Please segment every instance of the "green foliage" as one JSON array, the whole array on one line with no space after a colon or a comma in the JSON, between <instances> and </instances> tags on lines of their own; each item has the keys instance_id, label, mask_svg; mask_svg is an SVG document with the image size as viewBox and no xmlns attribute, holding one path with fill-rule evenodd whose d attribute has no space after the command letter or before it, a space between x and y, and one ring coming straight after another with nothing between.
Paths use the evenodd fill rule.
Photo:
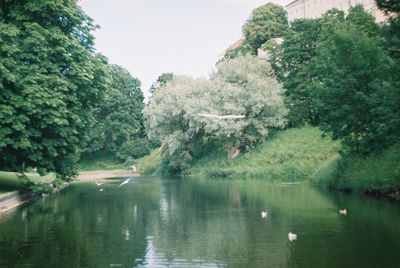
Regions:
<instances>
[{"instance_id":1,"label":"green foliage","mask_svg":"<svg viewBox=\"0 0 400 268\"><path fill-rule=\"evenodd\" d=\"M379 8L383 10L388 13L390 12L399 13L400 13L400 2L397 0L376 0L376 2Z\"/></svg>"},{"instance_id":2,"label":"green foliage","mask_svg":"<svg viewBox=\"0 0 400 268\"><path fill-rule=\"evenodd\" d=\"M121 163L121 161L115 157L115 154L107 151L97 151L92 153L83 152L78 163L80 171L87 171L102 170L125 169L130 167L125 163Z\"/></svg>"},{"instance_id":3,"label":"green foliage","mask_svg":"<svg viewBox=\"0 0 400 268\"><path fill-rule=\"evenodd\" d=\"M313 182L339 189L384 194L392 194L396 189L400 189L400 144L396 144L391 146L387 149L380 153L374 154L367 157L352 153L334 159L326 166L314 175Z\"/></svg>"},{"instance_id":4,"label":"green foliage","mask_svg":"<svg viewBox=\"0 0 400 268\"><path fill-rule=\"evenodd\" d=\"M253 49L254 52L263 44L270 39L276 37L284 35L288 27L287 14L285 10L282 6L271 3L268 3L253 10L251 15L243 27L243 34L247 42Z\"/></svg>"},{"instance_id":5,"label":"green foliage","mask_svg":"<svg viewBox=\"0 0 400 268\"><path fill-rule=\"evenodd\" d=\"M117 158L123 161L128 159L129 158L140 158L150 153L149 144L148 140L145 138L140 138L133 140L129 140L122 144L116 154Z\"/></svg>"},{"instance_id":6,"label":"green foliage","mask_svg":"<svg viewBox=\"0 0 400 268\"><path fill-rule=\"evenodd\" d=\"M292 22L289 30L281 47L280 55L277 59L273 58L271 62L278 61L277 63L273 64L275 72L283 83L287 95L286 104L290 109L288 116L290 126L299 126L308 122L313 125L317 125L319 120L316 108L316 102L317 100L309 86L309 83L314 74L307 69L311 61L317 54L316 49L321 31L322 19L300 19Z\"/></svg>"},{"instance_id":7,"label":"green foliage","mask_svg":"<svg viewBox=\"0 0 400 268\"><path fill-rule=\"evenodd\" d=\"M294 21L280 49L275 71L285 87L287 96L286 103L290 110L288 117L291 126L297 126L307 123L314 125L322 125L324 130L333 133L333 138L342 139L351 151L366 153L381 149L398 140L400 109L394 104L399 102L399 79L397 74L400 70L390 53L396 55L397 40L395 23L384 27L386 35L393 37L384 42L382 36L382 31L374 21L374 17L365 11L362 6L355 6L349 10L349 14L345 17L343 13L337 10L330 10L321 19L303 20Z\"/></svg>"},{"instance_id":8,"label":"green foliage","mask_svg":"<svg viewBox=\"0 0 400 268\"><path fill-rule=\"evenodd\" d=\"M216 73L212 74L211 80L195 80L185 77L176 77L160 91L156 92L148 106L144 110L147 130L150 140L155 139L163 141L161 155L167 169L173 172L178 172L188 167L188 163L200 152L204 145L214 139L221 147L242 149L254 145L257 140L267 137L269 129L284 127L286 122L284 118L287 112L284 106L282 97L283 89L271 75L271 68L266 62L246 54L235 59L221 62ZM246 119L224 119L202 116L202 114L220 115L243 115Z\"/></svg>"},{"instance_id":9,"label":"green foliage","mask_svg":"<svg viewBox=\"0 0 400 268\"><path fill-rule=\"evenodd\" d=\"M247 54L254 55L257 53L255 51L245 40L241 45L234 49L230 50L225 53L223 59L220 61L237 58L238 56L242 56Z\"/></svg>"},{"instance_id":10,"label":"green foliage","mask_svg":"<svg viewBox=\"0 0 400 268\"><path fill-rule=\"evenodd\" d=\"M134 164L142 176L143 175L160 175L162 172L162 166L161 155L161 150L162 149L159 148L152 150L149 154L143 157L136 160L135 160Z\"/></svg>"},{"instance_id":11,"label":"green foliage","mask_svg":"<svg viewBox=\"0 0 400 268\"><path fill-rule=\"evenodd\" d=\"M187 174L219 178L225 177L234 178L260 178L268 180L287 181L299 181L308 180L315 173L317 169L336 154L340 148L340 143L331 141L329 137L322 137L322 132L317 128L305 127L300 129L290 129L278 132L275 136L259 145L256 149L241 155L232 161L228 161L225 156L216 150L211 151L202 158L194 163L192 167L185 171Z\"/></svg>"},{"instance_id":12,"label":"green foliage","mask_svg":"<svg viewBox=\"0 0 400 268\"><path fill-rule=\"evenodd\" d=\"M336 25L327 37L319 44L318 55L311 68L319 76L312 85L318 93L318 98L320 105L319 111L323 129L333 133L333 139L341 139L353 152L368 153L383 148L391 143L389 136L398 135L394 132L399 126L397 122L389 123L387 116L392 117L394 112L398 114L398 109L392 105L387 103L387 94L398 95L398 90L391 83L393 74L393 62L382 48L376 34L363 32L366 23L361 27L350 20L352 12L350 11L347 21Z\"/></svg>"},{"instance_id":13,"label":"green foliage","mask_svg":"<svg viewBox=\"0 0 400 268\"><path fill-rule=\"evenodd\" d=\"M167 82L171 81L173 79L174 75L173 73L162 73L157 79L155 83L154 82L149 90L150 93L154 94L160 87L165 86Z\"/></svg>"},{"instance_id":14,"label":"green foliage","mask_svg":"<svg viewBox=\"0 0 400 268\"><path fill-rule=\"evenodd\" d=\"M40 173L54 171L61 177L67 179L75 175L79 149L86 138L86 131L92 124L92 109L101 98L107 83L105 72L105 62L102 57L94 55L92 30L96 28L77 4L76 0L67 0L9 1L1 0L0 5L0 152L0 169L24 172L26 167L37 167Z\"/></svg>"},{"instance_id":15,"label":"green foliage","mask_svg":"<svg viewBox=\"0 0 400 268\"><path fill-rule=\"evenodd\" d=\"M31 173L26 173L22 176L16 173L12 172L8 172L0 171L0 192L6 192L18 190L28 190L30 185L34 185L49 184L55 182L56 176L53 174L49 174L45 176L40 176L39 174Z\"/></svg>"},{"instance_id":16,"label":"green foliage","mask_svg":"<svg viewBox=\"0 0 400 268\"><path fill-rule=\"evenodd\" d=\"M112 65L107 69L110 77L110 85L106 90L104 100L97 106L94 114L96 123L90 132L90 139L86 147L87 152L106 151L117 154L123 144L132 143L138 137L143 136L143 123L142 110L144 106L144 99L143 94L140 88L141 84L139 80L131 76L128 71L116 65ZM118 157L122 157L121 153Z\"/></svg>"}]
</instances>

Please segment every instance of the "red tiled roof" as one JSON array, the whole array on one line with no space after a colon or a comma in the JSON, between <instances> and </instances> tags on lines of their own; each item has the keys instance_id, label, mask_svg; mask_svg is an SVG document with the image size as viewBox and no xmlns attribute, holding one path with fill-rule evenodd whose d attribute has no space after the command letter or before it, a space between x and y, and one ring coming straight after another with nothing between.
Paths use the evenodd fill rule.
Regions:
<instances>
[{"instance_id":1,"label":"red tiled roof","mask_svg":"<svg viewBox=\"0 0 400 268\"><path fill-rule=\"evenodd\" d=\"M244 40L245 39L241 38L237 40L234 43L230 44L226 50L224 51L227 52L236 48L243 44Z\"/></svg>"}]
</instances>

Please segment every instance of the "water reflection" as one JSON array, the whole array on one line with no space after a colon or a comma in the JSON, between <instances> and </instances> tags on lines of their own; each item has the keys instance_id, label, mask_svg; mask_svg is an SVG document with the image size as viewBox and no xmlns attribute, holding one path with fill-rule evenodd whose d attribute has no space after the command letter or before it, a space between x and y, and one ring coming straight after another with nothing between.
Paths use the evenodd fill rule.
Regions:
<instances>
[{"instance_id":1,"label":"water reflection","mask_svg":"<svg viewBox=\"0 0 400 268\"><path fill-rule=\"evenodd\" d=\"M400 246L398 242L400 221L399 207L390 203L311 188L307 185L271 185L261 181L217 181L193 179L167 180L145 178L135 180L119 189L120 181L102 185L104 191L100 193L96 184L74 185L56 196L22 209L16 214L0 221L0 267L298 267L400 267ZM288 240L288 232L298 233L298 239L292 242ZM348 208L348 216L338 215L338 208ZM262 219L260 211L268 211L268 217Z\"/></svg>"}]
</instances>

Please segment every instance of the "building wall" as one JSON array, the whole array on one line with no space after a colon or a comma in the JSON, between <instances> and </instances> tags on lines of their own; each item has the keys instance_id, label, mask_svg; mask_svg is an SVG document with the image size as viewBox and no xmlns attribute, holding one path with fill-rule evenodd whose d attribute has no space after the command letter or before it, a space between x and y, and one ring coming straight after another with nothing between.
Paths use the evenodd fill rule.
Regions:
<instances>
[{"instance_id":1,"label":"building wall","mask_svg":"<svg viewBox=\"0 0 400 268\"><path fill-rule=\"evenodd\" d=\"M330 9L335 8L342 10L347 14L348 10L353 6L359 4L363 5L365 9L369 12L376 18L376 22L381 22L386 20L384 13L378 9L376 5L374 0L298 0L293 2L286 6L289 21L300 18L318 18L323 14Z\"/></svg>"}]
</instances>

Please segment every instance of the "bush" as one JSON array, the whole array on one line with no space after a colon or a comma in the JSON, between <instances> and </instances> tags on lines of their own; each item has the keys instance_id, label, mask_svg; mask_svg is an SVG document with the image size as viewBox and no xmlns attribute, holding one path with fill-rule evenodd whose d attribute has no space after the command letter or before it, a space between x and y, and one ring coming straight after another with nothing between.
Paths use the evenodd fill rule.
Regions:
<instances>
[{"instance_id":1,"label":"bush","mask_svg":"<svg viewBox=\"0 0 400 268\"><path fill-rule=\"evenodd\" d=\"M129 140L123 143L118 150L116 154L116 156L119 160L124 161L125 161L129 158L139 158L144 156L150 153L149 144L148 140L144 138L141 138L133 140Z\"/></svg>"}]
</instances>

